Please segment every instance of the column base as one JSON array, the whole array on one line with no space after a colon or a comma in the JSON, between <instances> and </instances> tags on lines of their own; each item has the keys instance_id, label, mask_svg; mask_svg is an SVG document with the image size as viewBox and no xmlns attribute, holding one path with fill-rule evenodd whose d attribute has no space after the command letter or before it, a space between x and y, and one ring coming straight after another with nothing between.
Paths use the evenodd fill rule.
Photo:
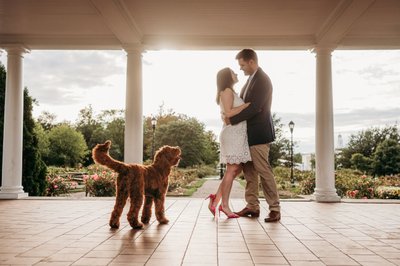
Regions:
<instances>
[{"instance_id":1,"label":"column base","mask_svg":"<svg viewBox=\"0 0 400 266\"><path fill-rule=\"evenodd\" d=\"M312 196L313 200L317 201L318 202L340 202L341 200L341 198L337 195L336 190L334 191L328 190L324 190L316 189L313 195Z\"/></svg>"},{"instance_id":2,"label":"column base","mask_svg":"<svg viewBox=\"0 0 400 266\"><path fill-rule=\"evenodd\" d=\"M28 193L25 193L22 186L18 186L16 187L1 187L0 190L0 199L18 199L28 197Z\"/></svg>"},{"instance_id":3,"label":"column base","mask_svg":"<svg viewBox=\"0 0 400 266\"><path fill-rule=\"evenodd\" d=\"M19 199L28 197L28 193L1 193L0 191L0 199Z\"/></svg>"}]
</instances>

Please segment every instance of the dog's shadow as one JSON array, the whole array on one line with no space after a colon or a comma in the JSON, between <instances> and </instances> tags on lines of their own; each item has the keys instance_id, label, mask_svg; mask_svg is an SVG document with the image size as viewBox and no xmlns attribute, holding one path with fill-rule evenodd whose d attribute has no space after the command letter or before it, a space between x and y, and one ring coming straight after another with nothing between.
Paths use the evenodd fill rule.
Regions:
<instances>
[{"instance_id":1,"label":"dog's shadow","mask_svg":"<svg viewBox=\"0 0 400 266\"><path fill-rule=\"evenodd\" d=\"M164 237L165 231L170 226L167 224L160 224L156 223L156 219L152 219L149 224L147 224L141 229L135 229L129 228L129 225L124 226L121 228L110 228L109 231L112 236L108 239L112 239L121 241L119 249L122 254L126 248L134 247L149 248L153 247L159 241Z\"/></svg>"}]
</instances>

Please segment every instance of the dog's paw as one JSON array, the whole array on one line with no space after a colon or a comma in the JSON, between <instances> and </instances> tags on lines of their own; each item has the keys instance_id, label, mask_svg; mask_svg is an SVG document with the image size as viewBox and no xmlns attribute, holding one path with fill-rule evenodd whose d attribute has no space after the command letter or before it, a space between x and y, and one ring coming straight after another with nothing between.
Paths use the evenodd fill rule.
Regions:
<instances>
[{"instance_id":1,"label":"dog's paw","mask_svg":"<svg viewBox=\"0 0 400 266\"><path fill-rule=\"evenodd\" d=\"M142 229L144 225L140 222L138 221L132 221L134 222L130 222L131 227L134 229Z\"/></svg>"},{"instance_id":2,"label":"dog's paw","mask_svg":"<svg viewBox=\"0 0 400 266\"><path fill-rule=\"evenodd\" d=\"M157 221L161 224L168 224L169 222L170 221L166 218L164 217L160 219Z\"/></svg>"},{"instance_id":3,"label":"dog's paw","mask_svg":"<svg viewBox=\"0 0 400 266\"><path fill-rule=\"evenodd\" d=\"M142 215L141 220L141 222L144 224L148 224L150 220L150 217L143 217Z\"/></svg>"},{"instance_id":4,"label":"dog's paw","mask_svg":"<svg viewBox=\"0 0 400 266\"><path fill-rule=\"evenodd\" d=\"M113 228L118 229L120 225L119 222L115 222L111 221L110 222L109 224L111 228Z\"/></svg>"}]
</instances>

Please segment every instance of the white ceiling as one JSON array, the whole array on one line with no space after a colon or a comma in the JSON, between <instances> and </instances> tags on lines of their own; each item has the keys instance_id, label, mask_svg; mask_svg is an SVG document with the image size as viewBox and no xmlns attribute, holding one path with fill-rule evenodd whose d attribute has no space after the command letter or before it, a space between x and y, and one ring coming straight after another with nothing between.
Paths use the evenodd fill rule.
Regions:
<instances>
[{"instance_id":1,"label":"white ceiling","mask_svg":"<svg viewBox=\"0 0 400 266\"><path fill-rule=\"evenodd\" d=\"M244 47L251 47L257 49L310 49L316 46L331 46L338 49L400 49L400 0L0 0L0 47L5 47L9 44L23 44L29 49L119 49L123 47L141 45L146 49L236 49Z\"/></svg>"}]
</instances>

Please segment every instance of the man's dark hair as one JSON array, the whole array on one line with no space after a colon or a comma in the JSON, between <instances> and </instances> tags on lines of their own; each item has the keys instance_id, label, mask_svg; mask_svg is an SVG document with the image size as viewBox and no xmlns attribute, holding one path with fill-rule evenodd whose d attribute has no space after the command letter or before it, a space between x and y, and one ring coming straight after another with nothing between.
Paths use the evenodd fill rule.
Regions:
<instances>
[{"instance_id":1,"label":"man's dark hair","mask_svg":"<svg viewBox=\"0 0 400 266\"><path fill-rule=\"evenodd\" d=\"M237 54L235 59L238 60L241 58L245 61L247 62L252 59L254 60L254 62L258 63L258 58L256 52L252 49L243 49Z\"/></svg>"}]
</instances>

